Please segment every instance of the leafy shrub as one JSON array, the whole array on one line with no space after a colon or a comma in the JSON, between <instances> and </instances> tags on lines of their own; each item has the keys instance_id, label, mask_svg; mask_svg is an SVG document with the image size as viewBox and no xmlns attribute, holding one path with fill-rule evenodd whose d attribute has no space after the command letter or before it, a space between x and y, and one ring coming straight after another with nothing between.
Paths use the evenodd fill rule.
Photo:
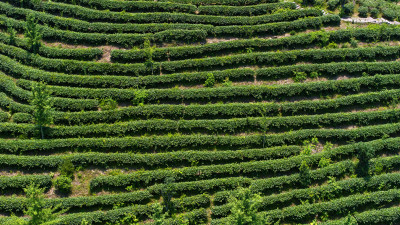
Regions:
<instances>
[{"instance_id":1,"label":"leafy shrub","mask_svg":"<svg viewBox=\"0 0 400 225\"><path fill-rule=\"evenodd\" d=\"M310 78L318 78L320 74L318 72L314 71L310 73Z\"/></svg>"},{"instance_id":2,"label":"leafy shrub","mask_svg":"<svg viewBox=\"0 0 400 225\"><path fill-rule=\"evenodd\" d=\"M325 48L328 49L334 49L338 48L338 45L334 42L329 43Z\"/></svg>"},{"instance_id":3,"label":"leafy shrub","mask_svg":"<svg viewBox=\"0 0 400 225\"><path fill-rule=\"evenodd\" d=\"M257 225L268 224L265 217L257 213L257 209L262 201L261 195L255 194L249 189L240 188L236 196L230 196L229 203L233 205L231 209L232 224L253 225Z\"/></svg>"},{"instance_id":4,"label":"leafy shrub","mask_svg":"<svg viewBox=\"0 0 400 225\"><path fill-rule=\"evenodd\" d=\"M318 165L319 168L323 168L329 166L332 162L333 161L329 158L322 157L319 162Z\"/></svg>"},{"instance_id":5,"label":"leafy shrub","mask_svg":"<svg viewBox=\"0 0 400 225\"><path fill-rule=\"evenodd\" d=\"M303 160L299 169L300 173L299 172L300 178L300 182L303 186L307 186L311 184L311 178L310 169L306 161Z\"/></svg>"},{"instance_id":6,"label":"leafy shrub","mask_svg":"<svg viewBox=\"0 0 400 225\"><path fill-rule=\"evenodd\" d=\"M360 8L359 6L358 13L359 11L359 16L362 17L367 17L368 15L368 8L365 6L361 6Z\"/></svg>"},{"instance_id":7,"label":"leafy shrub","mask_svg":"<svg viewBox=\"0 0 400 225\"><path fill-rule=\"evenodd\" d=\"M7 26L7 32L9 35L9 39L8 44L13 45L15 45L17 31L11 26Z\"/></svg>"},{"instance_id":8,"label":"leafy shrub","mask_svg":"<svg viewBox=\"0 0 400 225\"><path fill-rule=\"evenodd\" d=\"M132 100L133 104L133 105L138 106L143 106L145 102L145 98L146 99L148 94L146 94L148 93L144 90L139 89L134 91L134 99Z\"/></svg>"},{"instance_id":9,"label":"leafy shrub","mask_svg":"<svg viewBox=\"0 0 400 225\"><path fill-rule=\"evenodd\" d=\"M31 14L27 16L26 20L26 24L24 28L25 29L25 33L24 34L28 41L27 43L29 48L33 53L37 53L39 48L41 45L41 41L43 30L38 24L38 20L36 19L34 15Z\"/></svg>"},{"instance_id":10,"label":"leafy shrub","mask_svg":"<svg viewBox=\"0 0 400 225\"><path fill-rule=\"evenodd\" d=\"M111 98L106 98L108 99L102 99L100 102L99 106L101 109L102 110L112 110L117 108L118 104L116 101Z\"/></svg>"},{"instance_id":11,"label":"leafy shrub","mask_svg":"<svg viewBox=\"0 0 400 225\"><path fill-rule=\"evenodd\" d=\"M296 82L301 82L307 79L307 74L304 72L300 72L294 71L294 76L293 80Z\"/></svg>"},{"instance_id":12,"label":"leafy shrub","mask_svg":"<svg viewBox=\"0 0 400 225\"><path fill-rule=\"evenodd\" d=\"M229 80L229 77L226 77L223 81L222 85L226 87L232 86L232 81Z\"/></svg>"},{"instance_id":13,"label":"leafy shrub","mask_svg":"<svg viewBox=\"0 0 400 225\"><path fill-rule=\"evenodd\" d=\"M14 113L12 117L12 121L16 123L32 123L33 121L33 119L32 115L31 115L27 113Z\"/></svg>"},{"instance_id":14,"label":"leafy shrub","mask_svg":"<svg viewBox=\"0 0 400 225\"><path fill-rule=\"evenodd\" d=\"M207 76L207 78L204 84L205 87L213 87L215 84L215 78L213 74L214 73L208 73Z\"/></svg>"},{"instance_id":15,"label":"leafy shrub","mask_svg":"<svg viewBox=\"0 0 400 225\"><path fill-rule=\"evenodd\" d=\"M356 39L352 38L350 42L350 46L353 48L357 48L358 46L358 41Z\"/></svg>"},{"instance_id":16,"label":"leafy shrub","mask_svg":"<svg viewBox=\"0 0 400 225\"><path fill-rule=\"evenodd\" d=\"M389 20L393 21L393 20L397 19L398 15L396 11L396 10L389 8L385 8L387 9L383 9L382 14L383 17Z\"/></svg>"},{"instance_id":17,"label":"leafy shrub","mask_svg":"<svg viewBox=\"0 0 400 225\"><path fill-rule=\"evenodd\" d=\"M53 182L54 185L57 191L61 192L59 193L67 194L71 192L72 184L72 179L66 176L60 175L62 176L57 177Z\"/></svg>"},{"instance_id":18,"label":"leafy shrub","mask_svg":"<svg viewBox=\"0 0 400 225\"><path fill-rule=\"evenodd\" d=\"M174 205L172 201L172 197L176 194L175 179L172 177L169 177L165 178L163 187L162 188L161 192L163 199L163 204L164 212L170 214L168 215L172 215L174 212Z\"/></svg>"},{"instance_id":19,"label":"leafy shrub","mask_svg":"<svg viewBox=\"0 0 400 225\"><path fill-rule=\"evenodd\" d=\"M332 10L336 9L340 2L340 0L330 0L328 2L327 1L328 9Z\"/></svg>"},{"instance_id":20,"label":"leafy shrub","mask_svg":"<svg viewBox=\"0 0 400 225\"><path fill-rule=\"evenodd\" d=\"M67 177L71 179L73 179L75 170L75 168L71 160L69 159L64 159L62 163L59 166L59 171L61 176L63 176Z\"/></svg>"},{"instance_id":21,"label":"leafy shrub","mask_svg":"<svg viewBox=\"0 0 400 225\"><path fill-rule=\"evenodd\" d=\"M378 17L379 11L377 8L375 8L371 9L371 13L370 11L371 17L376 18Z\"/></svg>"},{"instance_id":22,"label":"leafy shrub","mask_svg":"<svg viewBox=\"0 0 400 225\"><path fill-rule=\"evenodd\" d=\"M342 7L340 14L342 18L344 16L349 16L353 14L354 12L354 7L355 7L353 3L351 2L347 3Z\"/></svg>"}]
</instances>

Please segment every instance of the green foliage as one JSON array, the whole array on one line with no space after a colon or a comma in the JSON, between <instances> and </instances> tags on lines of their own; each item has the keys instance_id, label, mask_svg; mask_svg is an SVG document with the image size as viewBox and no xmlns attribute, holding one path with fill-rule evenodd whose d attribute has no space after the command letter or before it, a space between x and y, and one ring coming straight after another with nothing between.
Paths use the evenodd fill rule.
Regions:
<instances>
[{"instance_id":1,"label":"green foliage","mask_svg":"<svg viewBox=\"0 0 400 225\"><path fill-rule=\"evenodd\" d=\"M324 168L328 166L332 163L332 160L329 158L322 157L319 162L318 165L319 168Z\"/></svg>"},{"instance_id":2,"label":"green foliage","mask_svg":"<svg viewBox=\"0 0 400 225\"><path fill-rule=\"evenodd\" d=\"M362 6L358 8L359 16L362 17L367 17L368 15L368 7L364 6Z\"/></svg>"},{"instance_id":3,"label":"green foliage","mask_svg":"<svg viewBox=\"0 0 400 225\"><path fill-rule=\"evenodd\" d=\"M132 101L133 105L136 106L143 106L145 102L148 95L147 91L145 90L140 89L136 89L135 91L134 89L134 97Z\"/></svg>"},{"instance_id":4,"label":"green foliage","mask_svg":"<svg viewBox=\"0 0 400 225\"><path fill-rule=\"evenodd\" d=\"M63 175L59 175L53 182L53 184L57 191L58 191L63 194L69 194L71 191L72 186L72 182L71 178L68 177Z\"/></svg>"},{"instance_id":5,"label":"green foliage","mask_svg":"<svg viewBox=\"0 0 400 225\"><path fill-rule=\"evenodd\" d=\"M215 78L213 74L214 73L208 73L207 76L206 80L204 84L205 87L214 87L216 80L215 82Z\"/></svg>"},{"instance_id":6,"label":"green foliage","mask_svg":"<svg viewBox=\"0 0 400 225\"><path fill-rule=\"evenodd\" d=\"M51 97L51 93L47 88L47 86L43 83L32 84L32 95L31 102L30 102L33 108L33 113L34 121L37 126L39 126L42 138L43 140L44 138L44 134L43 127L49 125L53 122L53 111L52 104L53 106L53 101Z\"/></svg>"},{"instance_id":7,"label":"green foliage","mask_svg":"<svg viewBox=\"0 0 400 225\"><path fill-rule=\"evenodd\" d=\"M100 100L100 102L99 106L101 109L102 110L111 110L116 109L118 105L117 101L116 101L111 98L106 98L108 99L104 99Z\"/></svg>"},{"instance_id":8,"label":"green foliage","mask_svg":"<svg viewBox=\"0 0 400 225\"><path fill-rule=\"evenodd\" d=\"M324 47L327 49L337 49L338 48L338 44L334 43L336 42L332 42L330 43L326 46Z\"/></svg>"},{"instance_id":9,"label":"green foliage","mask_svg":"<svg viewBox=\"0 0 400 225\"><path fill-rule=\"evenodd\" d=\"M56 213L60 206L54 207L45 207L45 201L43 193L45 190L40 188L36 185L32 184L24 189L27 197L26 205L27 209L23 212L29 216L29 220L27 224L30 225L37 225L54 220L60 215L64 211L62 210Z\"/></svg>"},{"instance_id":10,"label":"green foliage","mask_svg":"<svg viewBox=\"0 0 400 225\"><path fill-rule=\"evenodd\" d=\"M38 53L39 47L41 46L41 42L43 30L38 24L38 21L33 14L29 14L26 18L26 23L24 28L25 30L25 38L27 38L27 44L30 51L34 53Z\"/></svg>"},{"instance_id":11,"label":"green foliage","mask_svg":"<svg viewBox=\"0 0 400 225\"><path fill-rule=\"evenodd\" d=\"M232 81L229 80L229 77L226 77L223 81L222 85L226 87L228 87L232 86Z\"/></svg>"},{"instance_id":12,"label":"green foliage","mask_svg":"<svg viewBox=\"0 0 400 225\"><path fill-rule=\"evenodd\" d=\"M307 73L303 72L293 71L294 75L293 81L294 80L296 82L301 82L306 80L307 78Z\"/></svg>"},{"instance_id":13,"label":"green foliage","mask_svg":"<svg viewBox=\"0 0 400 225\"><path fill-rule=\"evenodd\" d=\"M66 158L62 160L61 164L60 164L58 169L61 175L64 176L65 176L71 179L74 179L75 168L73 163L72 162L70 158Z\"/></svg>"},{"instance_id":14,"label":"green foliage","mask_svg":"<svg viewBox=\"0 0 400 225\"><path fill-rule=\"evenodd\" d=\"M314 71L310 73L310 78L318 78L320 75L318 72Z\"/></svg>"},{"instance_id":15,"label":"green foliage","mask_svg":"<svg viewBox=\"0 0 400 225\"><path fill-rule=\"evenodd\" d=\"M340 0L329 0L327 1L328 9L333 10L335 10L339 4L340 2Z\"/></svg>"},{"instance_id":16,"label":"green foliage","mask_svg":"<svg viewBox=\"0 0 400 225\"><path fill-rule=\"evenodd\" d=\"M153 211L154 213L149 217L154 221L154 225L164 225L165 223L166 218L168 214L163 212L163 206L160 204L155 204L153 207Z\"/></svg>"},{"instance_id":17,"label":"green foliage","mask_svg":"<svg viewBox=\"0 0 400 225\"><path fill-rule=\"evenodd\" d=\"M350 42L350 46L353 48L357 48L358 46L358 41L356 39L352 38Z\"/></svg>"},{"instance_id":18,"label":"green foliage","mask_svg":"<svg viewBox=\"0 0 400 225\"><path fill-rule=\"evenodd\" d=\"M344 223L342 224L347 225L357 225L358 223L356 219L355 220L354 215L353 217L350 213L350 211L345 219Z\"/></svg>"},{"instance_id":19,"label":"green foliage","mask_svg":"<svg viewBox=\"0 0 400 225\"><path fill-rule=\"evenodd\" d=\"M311 184L311 180L310 169L306 161L303 160L300 166L299 171L300 178L300 182L303 186L307 186Z\"/></svg>"},{"instance_id":20,"label":"green foliage","mask_svg":"<svg viewBox=\"0 0 400 225\"><path fill-rule=\"evenodd\" d=\"M145 66L151 70L151 74L155 73L154 72L154 65L153 54L155 47L156 46L151 46L150 40L147 38L146 38L143 45L144 46L145 58L146 60L144 64L145 64Z\"/></svg>"},{"instance_id":21,"label":"green foliage","mask_svg":"<svg viewBox=\"0 0 400 225\"><path fill-rule=\"evenodd\" d=\"M250 189L240 188L235 196L231 196L229 203L233 205L231 209L231 216L232 220L227 224L232 225L263 225L267 224L267 219L257 213L257 210L261 201L261 197L257 194L252 193Z\"/></svg>"},{"instance_id":22,"label":"green foliage","mask_svg":"<svg viewBox=\"0 0 400 225\"><path fill-rule=\"evenodd\" d=\"M11 26L7 26L7 33L9 34L9 38L8 43L10 45L14 45L16 44L16 40L17 36L16 38L17 31Z\"/></svg>"},{"instance_id":23,"label":"green foliage","mask_svg":"<svg viewBox=\"0 0 400 225\"><path fill-rule=\"evenodd\" d=\"M358 149L357 153L357 157L359 161L357 169L357 172L359 176L367 176L369 172L369 160L373 158L375 154L375 150L369 145L366 143L362 143Z\"/></svg>"},{"instance_id":24,"label":"green foliage","mask_svg":"<svg viewBox=\"0 0 400 225\"><path fill-rule=\"evenodd\" d=\"M352 1L350 2L349 2L343 5L341 9L340 16L342 17L347 16L351 16L354 12L355 5L354 5Z\"/></svg>"},{"instance_id":25,"label":"green foliage","mask_svg":"<svg viewBox=\"0 0 400 225\"><path fill-rule=\"evenodd\" d=\"M139 223L138 224L139 219L137 219L135 214L131 213L127 213L121 218L116 220L116 221L104 223L107 225L138 225Z\"/></svg>"},{"instance_id":26,"label":"green foliage","mask_svg":"<svg viewBox=\"0 0 400 225\"><path fill-rule=\"evenodd\" d=\"M376 18L377 18L379 14L379 10L376 8L372 8L370 11L371 17Z\"/></svg>"},{"instance_id":27,"label":"green foliage","mask_svg":"<svg viewBox=\"0 0 400 225\"><path fill-rule=\"evenodd\" d=\"M164 181L164 185L163 185L161 190L161 194L163 198L163 203L162 201L163 208L163 212L166 213L171 216L172 215L174 214L175 207L172 201L171 201L173 196L176 194L175 179L172 177L166 177Z\"/></svg>"}]
</instances>

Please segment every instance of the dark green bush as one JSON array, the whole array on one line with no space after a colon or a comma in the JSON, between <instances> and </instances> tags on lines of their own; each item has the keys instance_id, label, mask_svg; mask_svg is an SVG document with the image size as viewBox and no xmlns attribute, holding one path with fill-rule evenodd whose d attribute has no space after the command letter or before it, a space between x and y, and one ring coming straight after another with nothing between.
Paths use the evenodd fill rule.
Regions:
<instances>
[{"instance_id":1,"label":"dark green bush","mask_svg":"<svg viewBox=\"0 0 400 225\"><path fill-rule=\"evenodd\" d=\"M362 17L367 17L368 15L368 7L364 6L360 6L362 7L359 7L358 12L359 12L359 16Z\"/></svg>"},{"instance_id":2,"label":"dark green bush","mask_svg":"<svg viewBox=\"0 0 400 225\"><path fill-rule=\"evenodd\" d=\"M72 179L66 176L60 175L62 176L58 176L53 182L54 188L55 186L56 190L63 194L69 194L71 192L72 184Z\"/></svg>"},{"instance_id":3,"label":"dark green bush","mask_svg":"<svg viewBox=\"0 0 400 225\"><path fill-rule=\"evenodd\" d=\"M32 123L33 121L33 116L31 114L25 113L16 113L14 114L13 114L12 118L11 118L13 122L18 123Z\"/></svg>"},{"instance_id":4,"label":"dark green bush","mask_svg":"<svg viewBox=\"0 0 400 225\"><path fill-rule=\"evenodd\" d=\"M63 161L59 166L59 171L62 177L63 176L68 177L68 178L73 179L74 177L75 168L72 162L69 158L67 158L63 160Z\"/></svg>"},{"instance_id":5,"label":"dark green bush","mask_svg":"<svg viewBox=\"0 0 400 225\"><path fill-rule=\"evenodd\" d=\"M371 17L376 18L378 17L379 11L377 8L372 8L370 12L371 16Z\"/></svg>"}]
</instances>

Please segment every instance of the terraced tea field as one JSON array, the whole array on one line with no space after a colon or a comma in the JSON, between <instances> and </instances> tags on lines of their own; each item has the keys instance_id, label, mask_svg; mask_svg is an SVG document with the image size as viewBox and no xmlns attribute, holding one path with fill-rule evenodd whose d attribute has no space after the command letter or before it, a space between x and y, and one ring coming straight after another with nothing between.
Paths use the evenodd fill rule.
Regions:
<instances>
[{"instance_id":1,"label":"terraced tea field","mask_svg":"<svg viewBox=\"0 0 400 225\"><path fill-rule=\"evenodd\" d=\"M342 5L333 1L283 2L276 0L167 0L148 1L120 0L0 0L0 214L0 224L123 224L236 224L232 215L235 206L231 200L243 188L261 196L256 208L258 214L273 224L400 224L400 174L398 170L400 142L400 27L395 25L355 24L342 21L338 14ZM31 200L24 191L31 183L43 188L45 198L39 208L59 207L64 209L53 222L31 222L26 210ZM380 1L380 6L367 1L357 1L356 9L378 10L375 16L389 19L387 8L397 13L395 3ZM154 216L160 203L169 214L162 223L157 223ZM137 221L120 220L128 217Z\"/></svg>"}]
</instances>

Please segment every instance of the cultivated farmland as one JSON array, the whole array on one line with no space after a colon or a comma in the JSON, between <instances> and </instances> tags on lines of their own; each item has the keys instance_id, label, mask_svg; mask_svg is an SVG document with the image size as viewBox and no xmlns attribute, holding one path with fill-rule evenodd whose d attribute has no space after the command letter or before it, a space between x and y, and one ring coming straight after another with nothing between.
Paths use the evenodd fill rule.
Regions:
<instances>
[{"instance_id":1,"label":"cultivated farmland","mask_svg":"<svg viewBox=\"0 0 400 225\"><path fill-rule=\"evenodd\" d=\"M392 1L307 0L292 2L272 0L41 0L0 0L0 224L158 224L257 224L253 222L237 223L239 202L244 193L251 193L253 216L261 219L263 224L400 224L400 174L398 170L400 139L400 26L396 25L400 15L399 5ZM61 212L34 223L34 210L55 208ZM33 208L34 191L38 191L40 206Z\"/></svg>"}]
</instances>

